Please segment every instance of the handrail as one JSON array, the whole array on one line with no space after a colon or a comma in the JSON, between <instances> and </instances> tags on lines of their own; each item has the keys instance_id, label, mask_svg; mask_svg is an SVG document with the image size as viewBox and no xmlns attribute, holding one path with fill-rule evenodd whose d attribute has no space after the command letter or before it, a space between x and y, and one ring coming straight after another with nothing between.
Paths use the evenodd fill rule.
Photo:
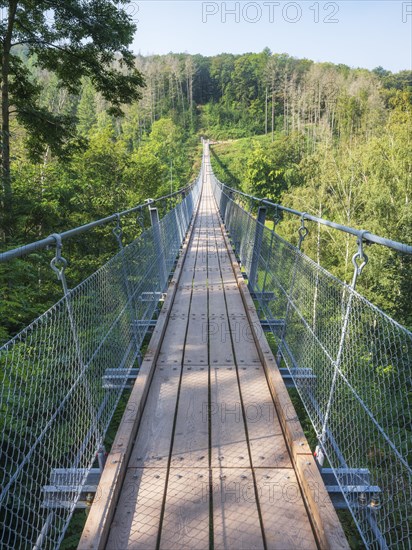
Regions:
<instances>
[{"instance_id":1,"label":"handrail","mask_svg":"<svg viewBox=\"0 0 412 550\"><path fill-rule=\"evenodd\" d=\"M109 216L69 230L61 233L59 237L64 240L89 231L97 227L105 225L111 222L116 221L121 217L131 214L140 210L149 205L154 204L191 190L195 182L174 192L156 199L147 199L144 203L118 213L113 214ZM56 244L56 240L55 233L43 239L0 253L0 263L4 263L13 259L27 255L38 250L44 249L48 246Z\"/></svg>"},{"instance_id":2,"label":"handrail","mask_svg":"<svg viewBox=\"0 0 412 550\"><path fill-rule=\"evenodd\" d=\"M264 199L249 195L239 190L230 187L218 181L217 182L221 187L221 188L230 192L231 193L235 193L257 202L261 205L266 205L299 217L302 219L312 221L355 236L372 244L379 244L406 254L412 255L412 246L376 235L367 230L359 230L322 218L316 216L274 203L267 199Z\"/></svg>"}]
</instances>

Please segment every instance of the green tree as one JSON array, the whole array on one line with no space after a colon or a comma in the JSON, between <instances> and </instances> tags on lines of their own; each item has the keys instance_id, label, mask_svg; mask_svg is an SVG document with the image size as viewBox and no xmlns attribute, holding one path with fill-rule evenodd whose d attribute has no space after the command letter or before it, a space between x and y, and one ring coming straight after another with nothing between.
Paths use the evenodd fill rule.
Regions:
<instances>
[{"instance_id":1,"label":"green tree","mask_svg":"<svg viewBox=\"0 0 412 550\"><path fill-rule=\"evenodd\" d=\"M247 192L260 197L266 197L276 202L279 202L283 193L289 188L299 186L300 183L298 165L301 159L300 148L300 136L290 135L292 136L283 136L271 143L267 142L264 144L257 142L248 156L246 163L245 181Z\"/></svg>"},{"instance_id":2,"label":"green tree","mask_svg":"<svg viewBox=\"0 0 412 550\"><path fill-rule=\"evenodd\" d=\"M67 147L67 135L74 135L73 117L54 114L40 105L42 87L39 80L35 80L27 64L22 60L21 51L22 46L27 56L33 56L35 67L55 73L59 80L59 85L74 94L78 91L83 77L89 77L94 87L111 105L111 114L121 115L122 104L138 98L143 79L140 73L135 69L133 53L128 49L136 27L125 10L109 0L72 0L65 2L54 0L2 0L0 6L7 16L0 22L1 91L2 126L1 133L2 142L1 153L3 190L2 202L5 214L12 212L12 189L10 167L10 117L12 113L27 131L29 148L35 159L48 145L53 153L64 154ZM129 1L123 0L120 4L127 5ZM12 219L8 216L6 226Z\"/></svg>"},{"instance_id":3,"label":"green tree","mask_svg":"<svg viewBox=\"0 0 412 550\"><path fill-rule=\"evenodd\" d=\"M97 121L96 110L96 94L90 80L86 80L83 85L81 96L77 109L78 129L81 134L86 135Z\"/></svg>"}]
</instances>

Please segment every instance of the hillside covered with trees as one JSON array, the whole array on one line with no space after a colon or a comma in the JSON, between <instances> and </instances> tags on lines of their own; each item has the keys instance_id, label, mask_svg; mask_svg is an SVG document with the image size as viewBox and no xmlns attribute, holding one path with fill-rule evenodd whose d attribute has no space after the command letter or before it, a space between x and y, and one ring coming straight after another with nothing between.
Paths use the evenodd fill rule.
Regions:
<instances>
[{"instance_id":1,"label":"hillside covered with trees","mask_svg":"<svg viewBox=\"0 0 412 550\"><path fill-rule=\"evenodd\" d=\"M26 85L36 87L38 112L47 113L36 131L10 108L10 182L3 180L1 238L2 251L131 207L184 186L196 175L200 161L199 136L223 142L213 147L213 162L220 180L257 196L269 198L289 206L348 225L367 229L392 239L412 243L411 166L412 71L391 74L380 67L372 71L295 58L269 51L241 55L223 54L212 57L183 54L133 58L138 94L121 94L113 111L113 100L86 70L73 86L62 85L63 75L38 61L45 52L34 52L25 46L15 46L14 54ZM1 266L0 341L4 341L41 312L59 295L59 289L44 259L34 257ZM411 259L373 246L360 288L369 298L402 323L412 327ZM342 279L349 280L354 242L335 233L321 232L314 226L304 250ZM91 238L87 250L78 243L69 249L73 284L112 249L100 240ZM57 151L49 132L52 116L65 122L71 129L60 136ZM283 232L292 239L297 225L286 224ZM10 82L17 87L17 72Z\"/></svg>"}]
</instances>

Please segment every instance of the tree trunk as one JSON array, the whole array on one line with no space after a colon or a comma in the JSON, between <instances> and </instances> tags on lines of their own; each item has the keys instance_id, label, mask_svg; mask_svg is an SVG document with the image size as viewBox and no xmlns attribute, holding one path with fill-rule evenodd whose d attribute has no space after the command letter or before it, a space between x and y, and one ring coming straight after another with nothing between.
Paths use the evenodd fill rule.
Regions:
<instances>
[{"instance_id":1,"label":"tree trunk","mask_svg":"<svg viewBox=\"0 0 412 550\"><path fill-rule=\"evenodd\" d=\"M5 235L10 235L10 222L12 218L11 212L12 206L12 193L10 163L10 120L9 81L11 44L14 24L17 7L17 0L10 1L7 30L3 40L3 51L1 73L2 122L1 134L2 164L2 172L3 196L2 200L3 212L3 231Z\"/></svg>"},{"instance_id":2,"label":"tree trunk","mask_svg":"<svg viewBox=\"0 0 412 550\"><path fill-rule=\"evenodd\" d=\"M283 111L284 115L284 131L287 136L289 133L289 107L287 89L287 76L285 73L284 77L283 96L283 101L284 107Z\"/></svg>"},{"instance_id":3,"label":"tree trunk","mask_svg":"<svg viewBox=\"0 0 412 550\"><path fill-rule=\"evenodd\" d=\"M272 143L274 140L274 130L275 112L275 103L274 98L275 94L276 93L272 92L272 118L271 123Z\"/></svg>"}]
</instances>

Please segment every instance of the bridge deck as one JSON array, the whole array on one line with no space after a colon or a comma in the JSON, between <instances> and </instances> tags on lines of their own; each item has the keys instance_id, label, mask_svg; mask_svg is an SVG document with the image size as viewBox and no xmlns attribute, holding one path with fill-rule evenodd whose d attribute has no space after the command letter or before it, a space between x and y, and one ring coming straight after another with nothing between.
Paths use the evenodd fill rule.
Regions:
<instances>
[{"instance_id":1,"label":"bridge deck","mask_svg":"<svg viewBox=\"0 0 412 550\"><path fill-rule=\"evenodd\" d=\"M104 543L95 544L98 523L102 521L93 507L79 548L105 547L112 550L186 549L253 549L268 548L289 549L326 547L345 548L345 541L329 500L321 491L324 509L318 511L316 500L305 494L305 477L314 483L322 483L306 442L286 394L273 398L273 380L269 380L265 354L273 363L273 358L253 320L254 308L245 288L240 293L239 280L213 197L210 182L206 179L198 211L180 270L174 296L154 363L153 374L134 443L124 468L122 488L111 513L106 513L105 521L111 521ZM309 474L299 472L299 459L304 459ZM289 407L289 419L282 411L278 414L279 407Z\"/></svg>"}]
</instances>

